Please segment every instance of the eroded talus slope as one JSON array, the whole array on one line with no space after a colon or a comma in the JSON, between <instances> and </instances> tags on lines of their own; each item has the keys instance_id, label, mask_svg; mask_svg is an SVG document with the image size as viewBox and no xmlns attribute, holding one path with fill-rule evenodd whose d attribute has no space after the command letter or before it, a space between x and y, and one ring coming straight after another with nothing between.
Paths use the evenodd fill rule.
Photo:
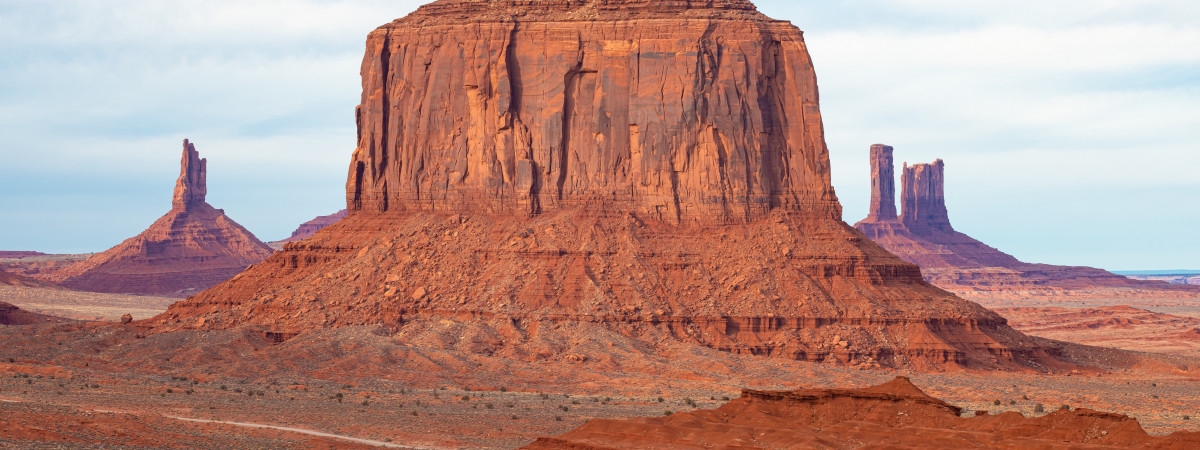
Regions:
<instances>
[{"instance_id":1,"label":"eroded talus slope","mask_svg":"<svg viewBox=\"0 0 1200 450\"><path fill-rule=\"evenodd\" d=\"M744 390L742 396L716 409L673 414L668 417L619 420L596 419L557 437L538 439L525 449L688 448L967 448L1042 448L1051 449L1110 448L1131 448L1190 449L1200 445L1200 433L1180 431L1165 437L1151 436L1144 431L1137 421L1126 416L1084 409L1060 410L1038 417L1025 417L1015 412L962 419L960 409L926 394L904 377L882 385L861 389L815 389L791 391L766 391Z\"/></svg>"},{"instance_id":2,"label":"eroded talus slope","mask_svg":"<svg viewBox=\"0 0 1200 450\"><path fill-rule=\"evenodd\" d=\"M348 217L221 285L177 305L154 321L159 331L260 326L280 337L315 328L382 323L399 333L410 327L486 317L498 322L472 330L476 351L547 356L524 347L543 329L570 321L635 338L655 335L739 353L808 360L939 369L965 366L1052 369L1060 366L1054 345L1019 334L997 315L924 283L916 267L898 260L841 222L841 208L832 188L812 63L799 29L756 13L750 2L553 1L435 2L370 34L362 67L363 95L357 114L359 137L347 183Z\"/></svg>"}]
</instances>

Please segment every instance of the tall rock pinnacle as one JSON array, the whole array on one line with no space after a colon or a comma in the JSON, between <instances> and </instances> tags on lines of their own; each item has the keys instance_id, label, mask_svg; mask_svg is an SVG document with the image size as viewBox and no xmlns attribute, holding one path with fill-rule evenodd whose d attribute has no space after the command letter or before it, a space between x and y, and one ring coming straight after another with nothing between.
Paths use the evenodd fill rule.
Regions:
<instances>
[{"instance_id":1,"label":"tall rock pinnacle","mask_svg":"<svg viewBox=\"0 0 1200 450\"><path fill-rule=\"evenodd\" d=\"M185 139L183 143L183 151L181 163L181 172L174 191L172 209L186 211L197 205L205 203L206 191L206 159L201 159L194 145Z\"/></svg>"},{"instance_id":2,"label":"tall rock pinnacle","mask_svg":"<svg viewBox=\"0 0 1200 450\"><path fill-rule=\"evenodd\" d=\"M870 211L868 219L879 221L894 220L898 218L896 209L893 161L893 147L881 144L872 145L870 150L871 166L871 178L872 190Z\"/></svg>"},{"instance_id":3,"label":"tall rock pinnacle","mask_svg":"<svg viewBox=\"0 0 1200 450\"><path fill-rule=\"evenodd\" d=\"M950 233L954 231L949 221L944 194L944 163L940 158L930 164L915 164L910 166L905 162L902 179L902 213L901 220L910 231L916 234L929 234L933 232Z\"/></svg>"}]
</instances>

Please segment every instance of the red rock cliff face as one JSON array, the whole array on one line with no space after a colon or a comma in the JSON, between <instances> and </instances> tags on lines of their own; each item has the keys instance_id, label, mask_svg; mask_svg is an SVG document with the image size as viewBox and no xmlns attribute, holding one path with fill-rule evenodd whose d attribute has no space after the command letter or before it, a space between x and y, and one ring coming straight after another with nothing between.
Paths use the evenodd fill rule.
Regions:
<instances>
[{"instance_id":1,"label":"red rock cliff face","mask_svg":"<svg viewBox=\"0 0 1200 450\"><path fill-rule=\"evenodd\" d=\"M317 217L300 225L287 239L280 241L280 243L296 242L310 237L322 229L339 221L348 215L348 210L342 210L333 214Z\"/></svg>"},{"instance_id":2,"label":"red rock cliff face","mask_svg":"<svg viewBox=\"0 0 1200 450\"><path fill-rule=\"evenodd\" d=\"M762 217L771 207L795 209L813 217L840 219L840 209L833 192L812 65L800 31L788 23L771 20L757 13L749 2L549 1L474 2L440 0L370 34L363 66L363 98L358 112L359 142L351 164L347 193L350 212L410 210L488 211L527 215L601 199L612 207L670 221L743 222Z\"/></svg>"},{"instance_id":3,"label":"red rock cliff face","mask_svg":"<svg viewBox=\"0 0 1200 450\"><path fill-rule=\"evenodd\" d=\"M896 220L898 218L895 203L895 195L893 161L893 147L880 144L871 146L871 173L872 191L870 209L868 219L878 221Z\"/></svg>"},{"instance_id":4,"label":"red rock cliff face","mask_svg":"<svg viewBox=\"0 0 1200 450\"><path fill-rule=\"evenodd\" d=\"M902 215L901 220L910 231L917 234L950 233L954 231L949 222L944 193L944 162L939 159L930 164L916 164L909 166L906 162L903 169L902 188Z\"/></svg>"},{"instance_id":5,"label":"red rock cliff face","mask_svg":"<svg viewBox=\"0 0 1200 450\"><path fill-rule=\"evenodd\" d=\"M274 252L243 227L206 202L206 160L200 158L193 144L185 139L180 173L174 192L171 210L140 234L112 248L54 273L48 277L65 287L87 291L182 296L200 291L232 277L250 265L260 262Z\"/></svg>"},{"instance_id":6,"label":"red rock cliff face","mask_svg":"<svg viewBox=\"0 0 1200 450\"><path fill-rule=\"evenodd\" d=\"M326 327L382 326L436 348L524 360L560 359L563 348L550 329L572 329L583 343L618 335L644 342L694 344L736 353L857 365L943 369L953 367L1063 368L1055 348L1011 330L1000 316L924 283L916 266L900 261L841 222L839 205L833 193L812 65L798 28L760 15L748 2L532 1L437 1L370 34L362 70L364 91L357 115L360 134L347 182L348 217L283 250L232 280L177 304L152 321L158 332L255 326L283 336ZM437 334L449 324L453 335Z\"/></svg>"}]
</instances>

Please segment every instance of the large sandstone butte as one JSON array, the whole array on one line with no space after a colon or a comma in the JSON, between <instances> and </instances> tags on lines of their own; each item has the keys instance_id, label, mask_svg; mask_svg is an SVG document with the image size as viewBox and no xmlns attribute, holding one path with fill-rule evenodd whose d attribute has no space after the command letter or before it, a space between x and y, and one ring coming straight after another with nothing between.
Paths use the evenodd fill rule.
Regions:
<instances>
[{"instance_id":1,"label":"large sandstone butte","mask_svg":"<svg viewBox=\"0 0 1200 450\"><path fill-rule=\"evenodd\" d=\"M1086 409L1058 410L1038 417L1025 417L1016 412L961 418L961 409L926 394L903 376L883 385L859 389L811 389L792 391L768 391L744 390L742 396L714 410L700 410L656 418L612 419L594 419L575 429L556 437L540 438L524 448L530 449L695 448L741 448L748 449L789 448L1040 448L1049 449L1130 448L1191 449L1200 446L1200 433L1182 431L1161 437L1148 435L1135 419L1123 415Z\"/></svg>"},{"instance_id":2,"label":"large sandstone butte","mask_svg":"<svg viewBox=\"0 0 1200 450\"><path fill-rule=\"evenodd\" d=\"M98 292L183 296L206 289L232 277L251 265L264 261L273 251L243 227L206 202L206 160L200 158L193 144L185 140L183 146L181 172L175 187L171 210L140 234L106 251L92 256L52 275L62 286L78 290Z\"/></svg>"},{"instance_id":3,"label":"large sandstone butte","mask_svg":"<svg viewBox=\"0 0 1200 450\"><path fill-rule=\"evenodd\" d=\"M575 342L558 339L552 330L572 329L576 338L590 343L617 334L647 342L686 342L736 353L814 361L937 369L958 367L1058 369L1057 344L1016 333L1001 316L924 283L917 267L895 258L841 221L841 208L832 187L813 67L800 29L760 14L749 1L465 1L439 0L370 33L362 66L363 94L357 113L359 137L346 185L349 217L284 250L226 283L177 304L153 321L158 332L256 326L279 340L319 327L383 325L414 339L424 330L453 330L419 339L423 346L528 360L604 358L600 355L562 355Z\"/></svg>"},{"instance_id":4,"label":"large sandstone butte","mask_svg":"<svg viewBox=\"0 0 1200 450\"><path fill-rule=\"evenodd\" d=\"M930 164L904 164L902 174L901 215L895 215L895 208L892 146L874 145L870 149L872 194L871 208L867 217L854 226L865 235L906 261L919 265L926 280L942 288L965 295L983 292L996 293L1063 295L1064 291L1099 291L1101 295L1110 295L1113 289L1122 289L1157 292L1161 295L1200 295L1200 289L1157 282L1136 280L1094 268L1025 263L954 229L948 219L944 189L944 163L940 159Z\"/></svg>"}]
</instances>

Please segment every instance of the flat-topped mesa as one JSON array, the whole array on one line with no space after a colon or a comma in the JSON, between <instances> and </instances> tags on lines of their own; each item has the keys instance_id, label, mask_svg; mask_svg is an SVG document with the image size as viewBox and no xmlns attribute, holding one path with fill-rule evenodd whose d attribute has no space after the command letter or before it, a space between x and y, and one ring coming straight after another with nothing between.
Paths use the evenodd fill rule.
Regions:
<instances>
[{"instance_id":1,"label":"flat-topped mesa","mask_svg":"<svg viewBox=\"0 0 1200 450\"><path fill-rule=\"evenodd\" d=\"M940 158L930 164L915 164L910 166L905 162L902 178L902 211L901 220L912 233L922 235L938 232L945 233L955 232L949 221L944 194L944 163Z\"/></svg>"},{"instance_id":2,"label":"flat-topped mesa","mask_svg":"<svg viewBox=\"0 0 1200 450\"><path fill-rule=\"evenodd\" d=\"M495 22L528 21L596 20L644 19L649 18L691 18L719 16L723 18L735 18L759 20L770 20L757 11L754 5L747 0L440 0L423 6L408 16L394 21L391 25L408 25L417 24L428 25L430 21L458 21Z\"/></svg>"},{"instance_id":3,"label":"flat-topped mesa","mask_svg":"<svg viewBox=\"0 0 1200 450\"><path fill-rule=\"evenodd\" d=\"M871 163L871 186L872 190L870 210L867 220L878 221L897 220L898 216L896 211L893 161L893 147L881 144L871 145L870 151Z\"/></svg>"},{"instance_id":4,"label":"flat-topped mesa","mask_svg":"<svg viewBox=\"0 0 1200 450\"><path fill-rule=\"evenodd\" d=\"M841 210L832 186L813 67L800 30L788 23L766 19L747 1L459 1L442 0L371 33L362 67L364 93L357 114L359 141L350 166L346 195L350 213L431 210L531 215L583 204L602 205L605 212L636 212L642 218L667 222L743 223L765 216L770 209L785 208L811 220L840 220ZM636 12L666 11L673 8L692 12L627 20ZM439 20L454 14L470 16L463 20ZM543 9L567 12L521 15Z\"/></svg>"},{"instance_id":5,"label":"flat-topped mesa","mask_svg":"<svg viewBox=\"0 0 1200 450\"><path fill-rule=\"evenodd\" d=\"M175 187L172 204L172 210L187 211L193 207L205 203L206 191L206 159L201 159L194 145L186 139L183 142L183 150L181 164L181 171Z\"/></svg>"}]
</instances>

